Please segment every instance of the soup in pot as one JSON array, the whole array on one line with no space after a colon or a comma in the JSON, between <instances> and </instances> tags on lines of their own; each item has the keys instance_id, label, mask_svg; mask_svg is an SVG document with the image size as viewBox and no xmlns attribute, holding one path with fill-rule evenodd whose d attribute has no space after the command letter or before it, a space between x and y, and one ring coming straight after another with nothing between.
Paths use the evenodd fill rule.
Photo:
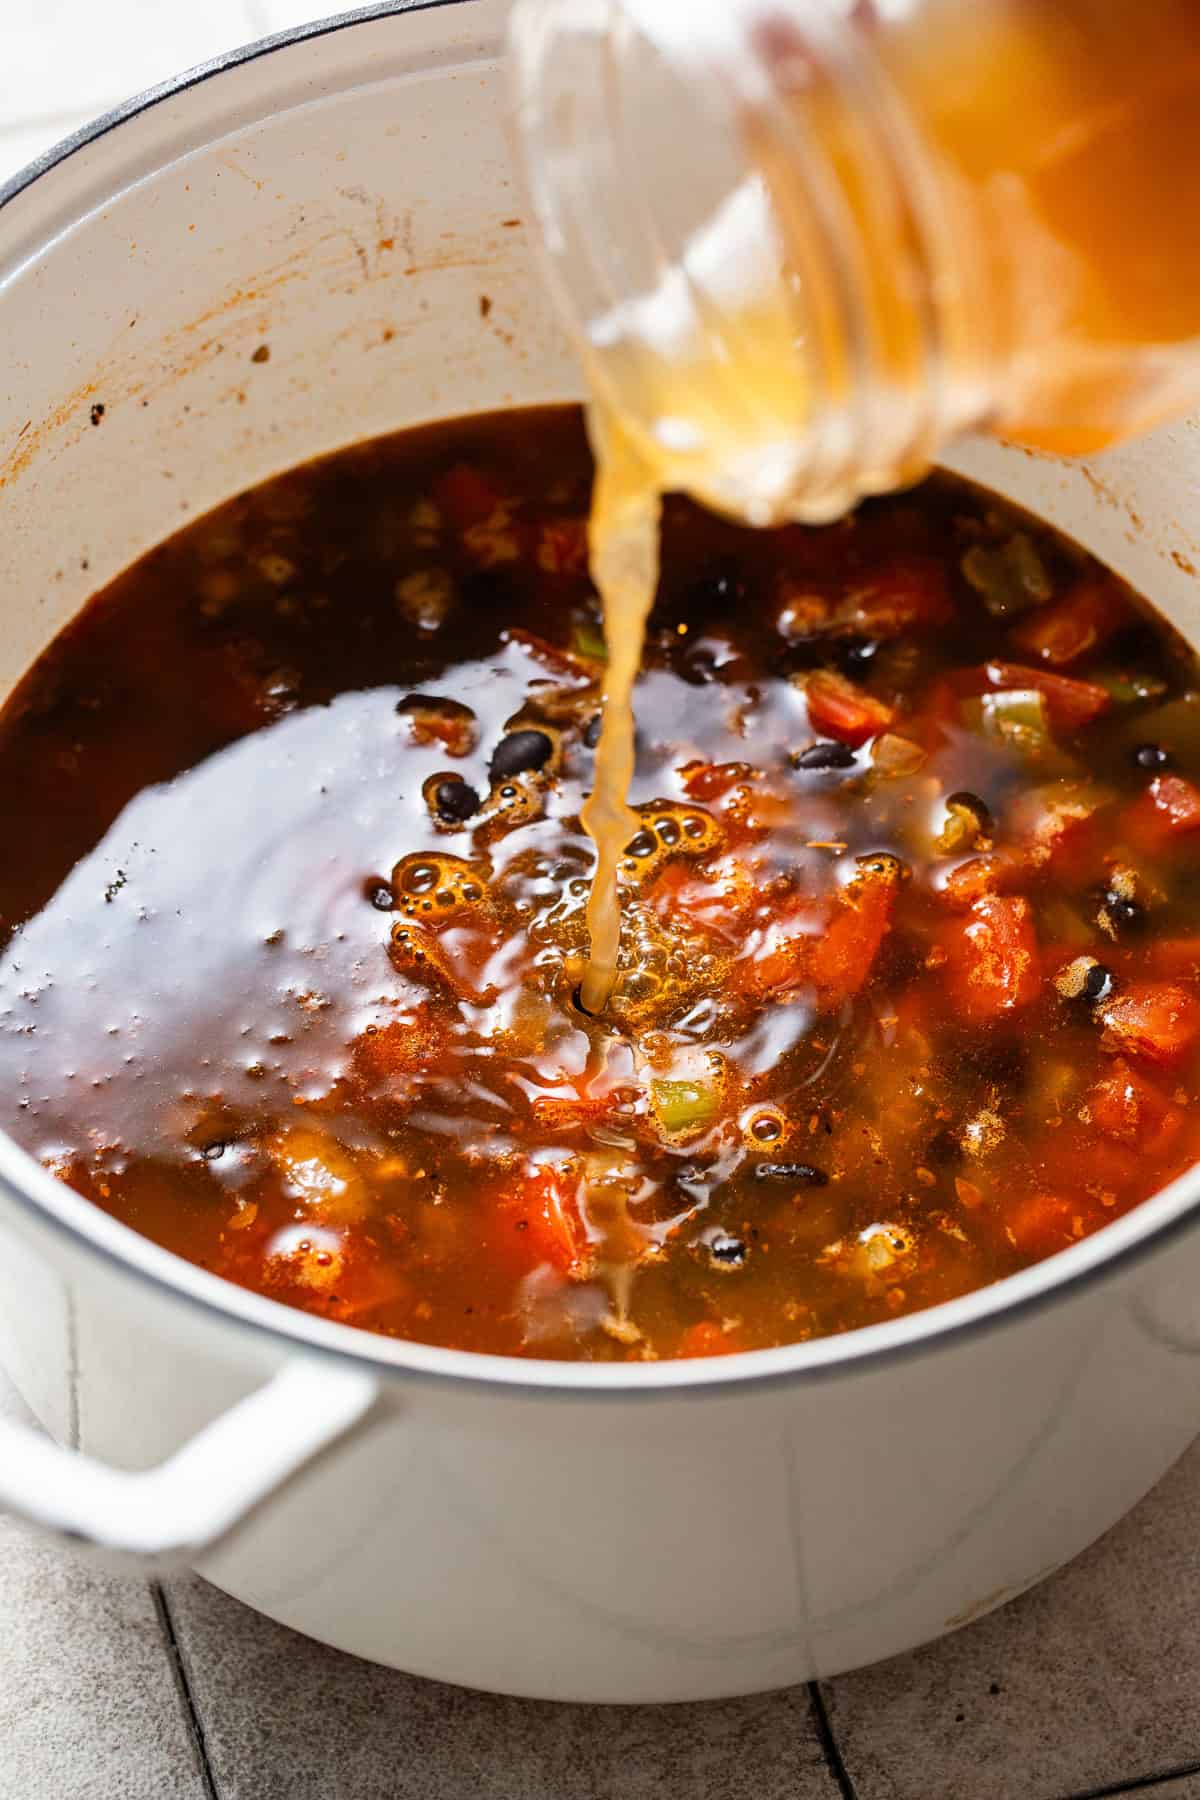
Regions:
<instances>
[{"instance_id":1,"label":"soup in pot","mask_svg":"<svg viewBox=\"0 0 1200 1800\"><path fill-rule=\"evenodd\" d=\"M596 851L584 830L609 669L585 531L593 472L578 411L558 408L458 421L375 441L310 464L243 495L165 542L97 596L36 664L0 715L0 786L9 854L0 870L0 1124L50 1169L123 1222L199 1265L290 1305L378 1332L476 1351L597 1360L713 1355L845 1331L966 1293L1077 1241L1159 1189L1200 1153L1200 682L1192 655L1137 596L1077 547L983 491L942 474L827 527L750 531L672 497L663 506L660 575L636 685L630 824L614 862L620 926L597 978L588 913Z\"/></svg>"}]
</instances>

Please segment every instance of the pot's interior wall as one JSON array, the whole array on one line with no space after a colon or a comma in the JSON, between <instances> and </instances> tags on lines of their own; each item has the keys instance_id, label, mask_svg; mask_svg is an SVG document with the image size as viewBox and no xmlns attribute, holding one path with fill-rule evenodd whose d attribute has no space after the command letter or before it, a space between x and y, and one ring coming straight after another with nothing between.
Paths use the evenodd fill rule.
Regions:
<instances>
[{"instance_id":1,"label":"pot's interior wall","mask_svg":"<svg viewBox=\"0 0 1200 1800\"><path fill-rule=\"evenodd\" d=\"M1193 417L1086 462L1065 461L1018 450L982 438L966 441L947 459L948 465L1012 498L1076 538L1133 583L1194 643L1200 644L1200 417Z\"/></svg>"},{"instance_id":2,"label":"pot's interior wall","mask_svg":"<svg viewBox=\"0 0 1200 1800\"><path fill-rule=\"evenodd\" d=\"M357 438L436 416L576 395L579 373L555 323L534 267L510 150L500 55L505 0L477 0L358 23L247 61L148 108L58 164L0 210L0 335L7 365L0 420L0 692L97 586L181 523L276 470ZM1200 438L1193 424L1081 469L983 444L967 445L954 462L1065 526L1152 594L1176 620L1200 636L1192 515L1200 465Z\"/></svg>"},{"instance_id":3,"label":"pot's interior wall","mask_svg":"<svg viewBox=\"0 0 1200 1800\"><path fill-rule=\"evenodd\" d=\"M324 450L430 417L577 395L579 375L535 275L507 134L505 83L498 62L503 6L481 0L362 23L248 62L153 106L69 158L0 210L0 335L6 365L0 411L0 689L7 687L91 592L154 542L243 487Z\"/></svg>"}]
</instances>

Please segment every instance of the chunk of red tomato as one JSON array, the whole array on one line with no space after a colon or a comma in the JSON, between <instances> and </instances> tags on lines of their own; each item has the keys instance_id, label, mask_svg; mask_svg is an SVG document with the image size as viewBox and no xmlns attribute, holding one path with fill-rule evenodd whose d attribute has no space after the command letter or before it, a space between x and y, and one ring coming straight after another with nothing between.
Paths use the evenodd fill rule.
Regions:
<instances>
[{"instance_id":1,"label":"chunk of red tomato","mask_svg":"<svg viewBox=\"0 0 1200 1800\"><path fill-rule=\"evenodd\" d=\"M714 764L696 760L685 765L678 771L683 787L690 798L704 805L722 799L740 786L747 784L753 777L753 765L744 762L734 761Z\"/></svg>"},{"instance_id":2,"label":"chunk of red tomato","mask_svg":"<svg viewBox=\"0 0 1200 1800\"><path fill-rule=\"evenodd\" d=\"M1085 1207L1077 1200L1057 1194L1042 1192L1024 1196L1004 1211L1003 1224L1005 1234L1021 1255L1031 1260L1038 1260L1069 1246L1086 1234Z\"/></svg>"},{"instance_id":3,"label":"chunk of red tomato","mask_svg":"<svg viewBox=\"0 0 1200 1800\"><path fill-rule=\"evenodd\" d=\"M978 1021L998 1020L1025 1007L1037 997L1040 987L1040 958L1028 901L1024 897L988 894L974 901L966 918L956 926L947 943L947 974L952 1000L967 1018Z\"/></svg>"},{"instance_id":4,"label":"chunk of red tomato","mask_svg":"<svg viewBox=\"0 0 1200 1800\"><path fill-rule=\"evenodd\" d=\"M929 629L949 622L953 611L943 561L915 554L898 554L877 569L863 585L855 588L837 605L836 615L839 628L874 638L891 638L907 631Z\"/></svg>"},{"instance_id":5,"label":"chunk of red tomato","mask_svg":"<svg viewBox=\"0 0 1200 1800\"><path fill-rule=\"evenodd\" d=\"M487 521L503 503L504 496L495 483L477 469L467 464L456 464L439 477L433 487L433 498L448 522L460 531Z\"/></svg>"},{"instance_id":6,"label":"chunk of red tomato","mask_svg":"<svg viewBox=\"0 0 1200 1800\"><path fill-rule=\"evenodd\" d=\"M1182 775L1165 774L1155 778L1127 811L1123 822L1125 834L1135 843L1149 851L1160 850L1173 841L1200 831L1200 787Z\"/></svg>"},{"instance_id":7,"label":"chunk of red tomato","mask_svg":"<svg viewBox=\"0 0 1200 1800\"><path fill-rule=\"evenodd\" d=\"M805 687L810 726L817 734L856 747L889 728L895 719L895 710L834 671L818 670L808 677Z\"/></svg>"},{"instance_id":8,"label":"chunk of red tomato","mask_svg":"<svg viewBox=\"0 0 1200 1800\"><path fill-rule=\"evenodd\" d=\"M506 1185L497 1202L496 1215L502 1252L508 1252L528 1270L546 1263L563 1276L580 1276L585 1272L589 1258L587 1239L575 1196L574 1185L557 1167L539 1165L526 1175Z\"/></svg>"},{"instance_id":9,"label":"chunk of red tomato","mask_svg":"<svg viewBox=\"0 0 1200 1800\"><path fill-rule=\"evenodd\" d=\"M669 864L655 881L649 897L651 907L663 921L679 930L698 928L713 933L735 947L742 942L759 895L749 870L731 858L721 858L709 874L700 874L685 864Z\"/></svg>"},{"instance_id":10,"label":"chunk of red tomato","mask_svg":"<svg viewBox=\"0 0 1200 1800\"><path fill-rule=\"evenodd\" d=\"M295 1222L273 1232L253 1228L230 1236L219 1272L228 1279L279 1298L290 1304L346 1322L357 1321L383 1308L405 1302L411 1297L411 1281L361 1228L334 1228L310 1222Z\"/></svg>"},{"instance_id":11,"label":"chunk of red tomato","mask_svg":"<svg viewBox=\"0 0 1200 1800\"><path fill-rule=\"evenodd\" d=\"M1148 945L1141 955L1142 969L1158 978L1172 982L1181 979L1200 982L1200 936L1164 938Z\"/></svg>"},{"instance_id":12,"label":"chunk of red tomato","mask_svg":"<svg viewBox=\"0 0 1200 1800\"><path fill-rule=\"evenodd\" d=\"M1181 1062L1194 1047L1200 1035L1200 999L1181 986L1171 983L1138 982L1129 985L1101 1007L1105 1047L1167 1066Z\"/></svg>"},{"instance_id":13,"label":"chunk of red tomato","mask_svg":"<svg viewBox=\"0 0 1200 1800\"><path fill-rule=\"evenodd\" d=\"M385 1089L393 1080L427 1069L444 1044L444 1035L430 1006L421 1001L412 1010L373 1029L369 1029L354 1040L352 1051L354 1075L371 1091Z\"/></svg>"},{"instance_id":14,"label":"chunk of red tomato","mask_svg":"<svg viewBox=\"0 0 1200 1800\"><path fill-rule=\"evenodd\" d=\"M1182 1120L1166 1095L1122 1059L1118 1059L1112 1069L1086 1094L1085 1105L1087 1117L1101 1131L1113 1139L1161 1152L1177 1132Z\"/></svg>"},{"instance_id":15,"label":"chunk of red tomato","mask_svg":"<svg viewBox=\"0 0 1200 1800\"><path fill-rule=\"evenodd\" d=\"M1019 652L1056 667L1066 665L1101 646L1130 619L1130 608L1116 585L1105 577L1087 577L1061 600L1047 607L1037 609L1012 630L1009 639Z\"/></svg>"},{"instance_id":16,"label":"chunk of red tomato","mask_svg":"<svg viewBox=\"0 0 1200 1800\"><path fill-rule=\"evenodd\" d=\"M981 672L988 686L1003 691L1034 690L1042 695L1051 726L1056 729L1069 732L1080 729L1102 715L1111 706L1111 697L1107 690L1093 683L1052 673L1042 668L998 660L987 663Z\"/></svg>"},{"instance_id":17,"label":"chunk of red tomato","mask_svg":"<svg viewBox=\"0 0 1200 1800\"><path fill-rule=\"evenodd\" d=\"M567 517L542 523L537 532L535 557L538 567L544 572L552 575L573 576L585 573L588 565L587 523L582 519Z\"/></svg>"},{"instance_id":18,"label":"chunk of red tomato","mask_svg":"<svg viewBox=\"0 0 1200 1800\"><path fill-rule=\"evenodd\" d=\"M677 1358L696 1358L726 1355L743 1351L748 1347L742 1335L736 1330L726 1331L718 1322L711 1320L701 1320L686 1328L679 1339L676 1351Z\"/></svg>"},{"instance_id":19,"label":"chunk of red tomato","mask_svg":"<svg viewBox=\"0 0 1200 1800\"><path fill-rule=\"evenodd\" d=\"M956 910L965 910L980 899L1000 892L1020 882L1026 873L1023 863L1006 852L997 852L973 856L959 863L946 874L939 891L945 902Z\"/></svg>"},{"instance_id":20,"label":"chunk of red tomato","mask_svg":"<svg viewBox=\"0 0 1200 1800\"><path fill-rule=\"evenodd\" d=\"M1111 797L1107 790L1081 783L1065 781L1033 789L1017 798L1005 823L1015 842L1018 856L1030 872L1050 870L1063 887L1082 887L1100 878L1112 835L1110 822L1104 815Z\"/></svg>"},{"instance_id":21,"label":"chunk of red tomato","mask_svg":"<svg viewBox=\"0 0 1200 1800\"><path fill-rule=\"evenodd\" d=\"M748 953L736 966L735 982L742 990L759 998L782 997L807 980L813 946L822 930L825 914L819 902L807 897L788 896L771 907L767 920L755 934Z\"/></svg>"},{"instance_id":22,"label":"chunk of red tomato","mask_svg":"<svg viewBox=\"0 0 1200 1800\"><path fill-rule=\"evenodd\" d=\"M809 974L823 1004L832 1006L858 992L866 983L890 926L900 879L900 867L892 857L883 857L867 866L839 895L837 910L814 947Z\"/></svg>"}]
</instances>

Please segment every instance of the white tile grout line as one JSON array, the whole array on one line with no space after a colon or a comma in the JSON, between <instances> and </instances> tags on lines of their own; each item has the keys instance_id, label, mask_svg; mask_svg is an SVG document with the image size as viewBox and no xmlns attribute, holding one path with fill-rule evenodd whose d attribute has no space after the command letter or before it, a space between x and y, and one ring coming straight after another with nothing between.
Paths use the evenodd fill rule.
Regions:
<instances>
[{"instance_id":1,"label":"white tile grout line","mask_svg":"<svg viewBox=\"0 0 1200 1800\"><path fill-rule=\"evenodd\" d=\"M194 1749L205 1800L220 1800L219 1788L208 1750L205 1725L190 1676L165 1587L160 1581L151 1581L148 1585L162 1637L163 1648L173 1677L189 1737Z\"/></svg>"}]
</instances>

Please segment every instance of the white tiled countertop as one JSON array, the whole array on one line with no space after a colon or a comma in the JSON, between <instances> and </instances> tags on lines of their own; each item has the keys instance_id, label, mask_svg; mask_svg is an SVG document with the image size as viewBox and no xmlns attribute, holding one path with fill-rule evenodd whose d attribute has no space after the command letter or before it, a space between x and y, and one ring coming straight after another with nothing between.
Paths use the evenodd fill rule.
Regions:
<instances>
[{"instance_id":1,"label":"white tiled countertop","mask_svg":"<svg viewBox=\"0 0 1200 1800\"><path fill-rule=\"evenodd\" d=\"M1135 1512L1076 1563L1032 1594L932 1648L820 1686L705 1707L601 1709L516 1702L456 1690L354 1661L271 1624L196 1578L155 1585L100 1576L0 1520L0 1800L493 1800L991 1800L1097 1800L1104 1795L1141 1791L1160 1800L1200 1800L1200 1444ZM0 0L0 180L106 107L184 67L328 10L315 0ZM21 1402L0 1378L0 1414L23 1416Z\"/></svg>"}]
</instances>

